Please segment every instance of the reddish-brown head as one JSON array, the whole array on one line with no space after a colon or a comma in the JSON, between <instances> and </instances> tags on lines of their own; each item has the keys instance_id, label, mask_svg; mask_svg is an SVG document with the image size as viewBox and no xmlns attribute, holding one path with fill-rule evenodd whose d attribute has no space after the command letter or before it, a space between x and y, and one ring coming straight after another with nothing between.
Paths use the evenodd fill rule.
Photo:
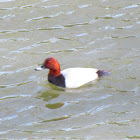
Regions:
<instances>
[{"instance_id":1,"label":"reddish-brown head","mask_svg":"<svg viewBox=\"0 0 140 140\"><path fill-rule=\"evenodd\" d=\"M60 66L57 60L57 59L54 58L54 57L50 57L46 59L43 64L42 67L50 69L49 74L51 74L55 76L59 76L60 74Z\"/></svg>"}]
</instances>

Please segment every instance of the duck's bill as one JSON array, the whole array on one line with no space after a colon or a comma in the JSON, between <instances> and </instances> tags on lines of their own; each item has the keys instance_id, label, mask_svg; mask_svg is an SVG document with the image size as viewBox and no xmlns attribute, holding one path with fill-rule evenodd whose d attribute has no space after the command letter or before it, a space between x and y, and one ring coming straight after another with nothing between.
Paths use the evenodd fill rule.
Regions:
<instances>
[{"instance_id":1,"label":"duck's bill","mask_svg":"<svg viewBox=\"0 0 140 140\"><path fill-rule=\"evenodd\" d=\"M40 71L44 68L39 67L34 69L37 71Z\"/></svg>"},{"instance_id":2,"label":"duck's bill","mask_svg":"<svg viewBox=\"0 0 140 140\"><path fill-rule=\"evenodd\" d=\"M46 69L45 65L44 64L40 67L34 69L37 71L41 71L42 69Z\"/></svg>"}]
</instances>

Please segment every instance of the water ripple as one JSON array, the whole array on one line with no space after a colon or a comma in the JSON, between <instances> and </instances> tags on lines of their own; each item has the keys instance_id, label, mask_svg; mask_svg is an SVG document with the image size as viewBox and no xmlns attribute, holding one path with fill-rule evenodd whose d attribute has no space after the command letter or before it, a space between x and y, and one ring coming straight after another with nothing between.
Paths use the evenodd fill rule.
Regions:
<instances>
[{"instance_id":1,"label":"water ripple","mask_svg":"<svg viewBox=\"0 0 140 140\"><path fill-rule=\"evenodd\" d=\"M16 0L0 0L0 2L7 2L14 1Z\"/></svg>"},{"instance_id":2,"label":"water ripple","mask_svg":"<svg viewBox=\"0 0 140 140\"><path fill-rule=\"evenodd\" d=\"M23 95L12 95L1 97L0 100L4 100L14 98L18 98L23 97L21 98L25 97L23 98L27 97L31 97L31 95L27 95L21 94Z\"/></svg>"},{"instance_id":3,"label":"water ripple","mask_svg":"<svg viewBox=\"0 0 140 140\"><path fill-rule=\"evenodd\" d=\"M32 28L28 29L24 29L10 30L0 30L0 34L7 34L5 33L10 34L14 33L27 32L32 32L40 30L50 30L63 29L70 27L77 26L82 26L87 25L90 23L88 22L82 22L84 23L79 23L64 25L65 26L60 25L56 25L52 27L47 28L43 28L31 29ZM30 20L32 20L31 18Z\"/></svg>"},{"instance_id":4,"label":"water ripple","mask_svg":"<svg viewBox=\"0 0 140 140\"><path fill-rule=\"evenodd\" d=\"M7 11L17 9L17 7L13 7L9 8L0 8L0 10L9 10Z\"/></svg>"},{"instance_id":5,"label":"water ripple","mask_svg":"<svg viewBox=\"0 0 140 140\"><path fill-rule=\"evenodd\" d=\"M133 4L129 6L123 8L123 9L127 9L139 7L140 5L140 3L136 4Z\"/></svg>"},{"instance_id":6,"label":"water ripple","mask_svg":"<svg viewBox=\"0 0 140 140\"><path fill-rule=\"evenodd\" d=\"M59 5L51 5L45 6L41 6L41 8L52 8L62 6L61 4Z\"/></svg>"},{"instance_id":7,"label":"water ripple","mask_svg":"<svg viewBox=\"0 0 140 140\"><path fill-rule=\"evenodd\" d=\"M30 29L18 29L16 30L0 30L0 34L4 34L7 33L8 34L22 32L31 32L36 30Z\"/></svg>"},{"instance_id":8,"label":"water ripple","mask_svg":"<svg viewBox=\"0 0 140 140\"><path fill-rule=\"evenodd\" d=\"M81 33L79 34L75 35L78 37L89 35L88 34L88 33Z\"/></svg>"},{"instance_id":9,"label":"water ripple","mask_svg":"<svg viewBox=\"0 0 140 140\"><path fill-rule=\"evenodd\" d=\"M83 5L77 6L80 8L85 8L91 6L91 4L85 4L87 5Z\"/></svg>"},{"instance_id":10,"label":"water ripple","mask_svg":"<svg viewBox=\"0 0 140 140\"><path fill-rule=\"evenodd\" d=\"M2 16L4 17L0 17L0 20L11 20L9 19L13 18L17 16L9 14L7 15Z\"/></svg>"},{"instance_id":11,"label":"water ripple","mask_svg":"<svg viewBox=\"0 0 140 140\"><path fill-rule=\"evenodd\" d=\"M92 115L107 108L113 105L109 104L107 105L99 106L95 106L95 107L88 111L87 112L86 114L88 114Z\"/></svg>"},{"instance_id":12,"label":"water ripple","mask_svg":"<svg viewBox=\"0 0 140 140\"><path fill-rule=\"evenodd\" d=\"M16 112L23 112L29 110L33 108L35 108L35 106L31 105L30 106L26 106L18 111Z\"/></svg>"},{"instance_id":13,"label":"water ripple","mask_svg":"<svg viewBox=\"0 0 140 140\"><path fill-rule=\"evenodd\" d=\"M36 3L28 5L20 6L17 8L21 9L33 7L41 3L39 2Z\"/></svg>"},{"instance_id":14,"label":"water ripple","mask_svg":"<svg viewBox=\"0 0 140 140\"><path fill-rule=\"evenodd\" d=\"M113 15L109 14L104 16L104 18L108 19L107 18L109 19L114 18L116 18L121 17L127 14L123 13L122 13L120 14Z\"/></svg>"},{"instance_id":15,"label":"water ripple","mask_svg":"<svg viewBox=\"0 0 140 140\"><path fill-rule=\"evenodd\" d=\"M19 115L15 115L11 116L2 118L0 118L0 122L5 121L6 121L17 118L18 116Z\"/></svg>"},{"instance_id":16,"label":"water ripple","mask_svg":"<svg viewBox=\"0 0 140 140\"><path fill-rule=\"evenodd\" d=\"M63 116L65 117L56 118L48 120L39 121L37 122L38 121L32 122L30 122L19 125L21 126L31 126L36 125L42 123L46 123L51 122L64 120L70 118L72 116ZM49 130L48 129L48 131L49 131Z\"/></svg>"},{"instance_id":17,"label":"water ripple","mask_svg":"<svg viewBox=\"0 0 140 140\"><path fill-rule=\"evenodd\" d=\"M88 25L90 23L88 22L84 22L82 23L69 24L63 26L65 27L69 27L78 26Z\"/></svg>"},{"instance_id":18,"label":"water ripple","mask_svg":"<svg viewBox=\"0 0 140 140\"><path fill-rule=\"evenodd\" d=\"M66 12L59 12L55 14L46 16L37 17L30 19L26 20L26 22L28 22L34 20L41 20L39 21L43 20L56 17L62 15L69 15L74 13L76 11L74 10Z\"/></svg>"},{"instance_id":19,"label":"water ripple","mask_svg":"<svg viewBox=\"0 0 140 140\"><path fill-rule=\"evenodd\" d=\"M28 41L30 39L28 38L10 38L6 39L0 39L0 42L7 42L8 40L8 42L21 41Z\"/></svg>"},{"instance_id":20,"label":"water ripple","mask_svg":"<svg viewBox=\"0 0 140 140\"><path fill-rule=\"evenodd\" d=\"M22 71L27 71L34 68L34 66L31 66L22 68L12 71L0 71L0 75L10 75L15 73L24 72Z\"/></svg>"},{"instance_id":21,"label":"water ripple","mask_svg":"<svg viewBox=\"0 0 140 140\"><path fill-rule=\"evenodd\" d=\"M0 85L0 88L12 88L18 86L24 85L29 83L33 81L27 81L25 82L19 83L6 85Z\"/></svg>"}]
</instances>

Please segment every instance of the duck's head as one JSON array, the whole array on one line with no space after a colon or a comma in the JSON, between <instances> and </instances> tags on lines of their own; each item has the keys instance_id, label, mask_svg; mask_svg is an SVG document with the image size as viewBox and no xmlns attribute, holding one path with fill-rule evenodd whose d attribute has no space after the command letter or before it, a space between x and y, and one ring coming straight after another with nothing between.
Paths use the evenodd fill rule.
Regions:
<instances>
[{"instance_id":1,"label":"duck's head","mask_svg":"<svg viewBox=\"0 0 140 140\"><path fill-rule=\"evenodd\" d=\"M46 68L49 69L50 69L49 74L52 74L54 76L59 76L60 74L60 66L56 58L52 57L48 57L50 58L47 58L41 66L41 67L34 69L38 71L39 71Z\"/></svg>"}]
</instances>

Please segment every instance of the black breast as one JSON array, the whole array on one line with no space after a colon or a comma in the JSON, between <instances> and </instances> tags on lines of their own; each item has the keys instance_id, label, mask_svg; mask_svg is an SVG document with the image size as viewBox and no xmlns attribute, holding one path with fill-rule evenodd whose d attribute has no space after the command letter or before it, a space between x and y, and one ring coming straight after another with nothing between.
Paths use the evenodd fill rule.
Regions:
<instances>
[{"instance_id":1,"label":"black breast","mask_svg":"<svg viewBox=\"0 0 140 140\"><path fill-rule=\"evenodd\" d=\"M65 87L65 79L63 75L61 74L58 76L54 76L51 74L49 74L48 77L48 81L51 83L61 87Z\"/></svg>"}]
</instances>

